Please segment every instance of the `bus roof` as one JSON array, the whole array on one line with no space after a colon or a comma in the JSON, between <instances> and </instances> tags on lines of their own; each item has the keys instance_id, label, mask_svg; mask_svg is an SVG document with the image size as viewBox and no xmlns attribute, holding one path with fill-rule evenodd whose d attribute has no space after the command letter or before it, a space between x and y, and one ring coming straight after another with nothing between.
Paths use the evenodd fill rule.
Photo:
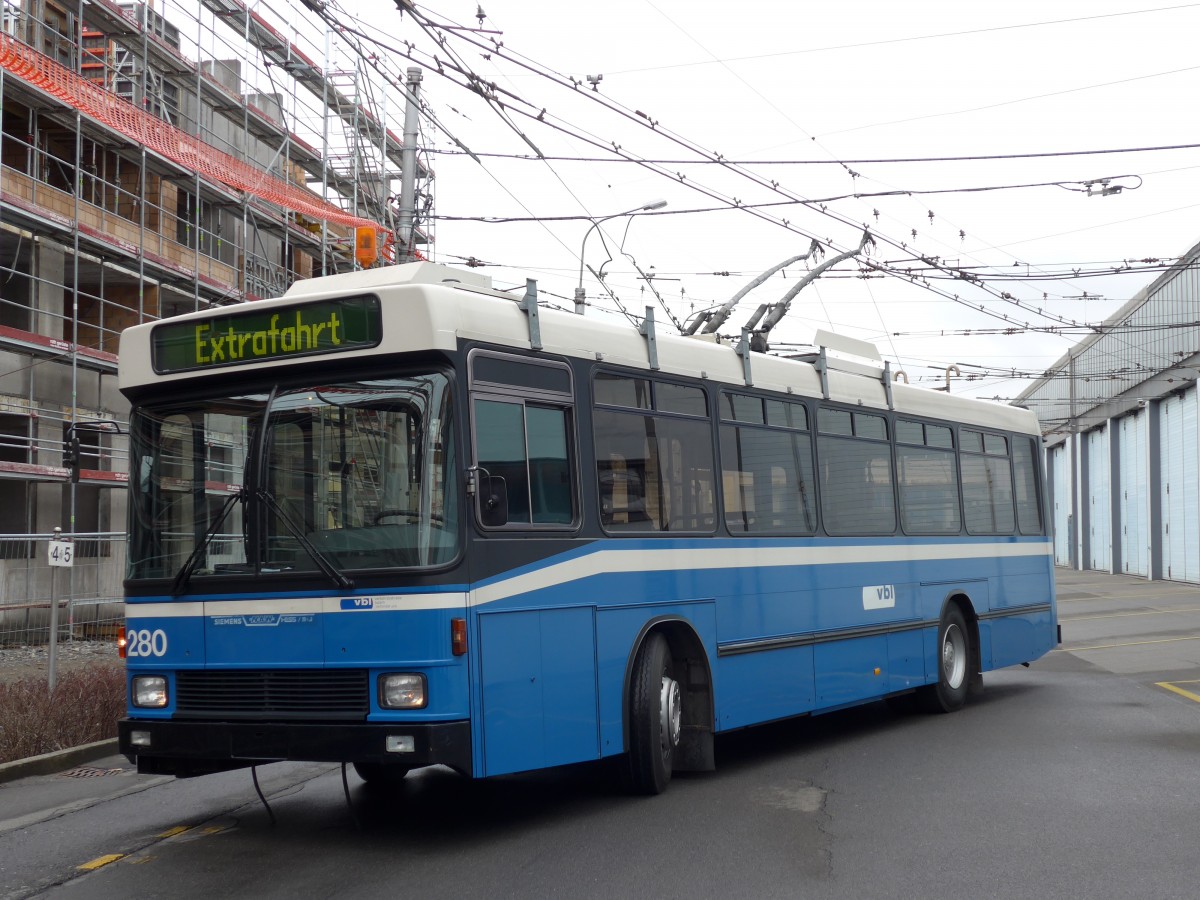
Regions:
<instances>
[{"instance_id":1,"label":"bus roof","mask_svg":"<svg viewBox=\"0 0 1200 900\"><path fill-rule=\"evenodd\" d=\"M489 276L425 261L304 280L297 283L281 298L198 312L126 329L121 336L118 383L123 391L189 382L211 373L198 371L157 374L152 365L151 336L156 328L223 319L251 311L269 317L273 310L342 297L372 295L379 298L383 336L375 346L303 356L224 364L212 373L284 371L302 365L426 350L455 351L463 340L529 350L531 318L519 307L520 296L493 290ZM542 353L591 360L650 372L650 342L636 327L541 306L537 311ZM1037 416L1026 410L994 402L962 397L896 382L891 385L893 408L903 413L1039 435ZM734 346L713 336L683 336L660 331L654 340L659 374L703 378L732 385L747 385L743 360ZM875 360L850 360L826 353L829 400L865 406L888 408L884 367ZM820 399L824 395L820 375L811 355L799 360L752 352L749 359L750 387Z\"/></svg>"}]
</instances>

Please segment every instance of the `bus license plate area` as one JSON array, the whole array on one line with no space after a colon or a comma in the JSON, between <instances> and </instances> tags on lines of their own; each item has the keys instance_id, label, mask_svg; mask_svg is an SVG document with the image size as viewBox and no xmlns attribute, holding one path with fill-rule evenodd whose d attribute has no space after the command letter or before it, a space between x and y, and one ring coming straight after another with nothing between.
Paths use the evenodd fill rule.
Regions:
<instances>
[{"instance_id":1,"label":"bus license plate area","mask_svg":"<svg viewBox=\"0 0 1200 900\"><path fill-rule=\"evenodd\" d=\"M290 755L291 743L290 736L285 729L250 726L240 727L235 726L230 734L230 754L233 758L268 760L288 759Z\"/></svg>"}]
</instances>

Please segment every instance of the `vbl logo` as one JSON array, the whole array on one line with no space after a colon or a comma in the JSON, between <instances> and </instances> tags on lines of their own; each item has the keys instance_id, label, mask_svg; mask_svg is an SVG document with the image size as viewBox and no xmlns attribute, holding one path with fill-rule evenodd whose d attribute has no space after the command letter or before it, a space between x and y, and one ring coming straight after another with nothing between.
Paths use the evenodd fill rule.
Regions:
<instances>
[{"instance_id":1,"label":"vbl logo","mask_svg":"<svg viewBox=\"0 0 1200 900\"><path fill-rule=\"evenodd\" d=\"M340 602L342 610L369 609L373 608L373 598L366 597L364 598L354 598L344 599Z\"/></svg>"},{"instance_id":2,"label":"vbl logo","mask_svg":"<svg viewBox=\"0 0 1200 900\"><path fill-rule=\"evenodd\" d=\"M862 598L863 608L867 610L894 608L897 600L896 588L893 584L864 586L862 590Z\"/></svg>"}]
</instances>

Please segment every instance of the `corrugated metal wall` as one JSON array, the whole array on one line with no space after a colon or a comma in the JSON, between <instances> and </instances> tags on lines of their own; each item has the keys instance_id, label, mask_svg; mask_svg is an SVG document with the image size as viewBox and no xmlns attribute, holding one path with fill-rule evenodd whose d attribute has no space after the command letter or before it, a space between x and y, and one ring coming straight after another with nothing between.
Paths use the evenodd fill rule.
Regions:
<instances>
[{"instance_id":1,"label":"corrugated metal wall","mask_svg":"<svg viewBox=\"0 0 1200 900\"><path fill-rule=\"evenodd\" d=\"M1037 412L1049 448L1046 461L1052 484L1056 564L1200 583L1200 347L1200 247L1199 243L1182 256L1178 265L1152 282L1093 335L1076 346L1015 401Z\"/></svg>"}]
</instances>

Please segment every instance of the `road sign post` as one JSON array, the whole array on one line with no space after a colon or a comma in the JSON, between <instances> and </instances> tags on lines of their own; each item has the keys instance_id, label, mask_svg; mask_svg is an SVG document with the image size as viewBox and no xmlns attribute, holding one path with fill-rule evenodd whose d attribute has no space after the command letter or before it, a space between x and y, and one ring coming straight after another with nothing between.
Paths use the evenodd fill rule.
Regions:
<instances>
[{"instance_id":1,"label":"road sign post","mask_svg":"<svg viewBox=\"0 0 1200 900\"><path fill-rule=\"evenodd\" d=\"M50 587L50 612L48 666L48 689L52 694L56 685L56 676L58 624L58 601L56 587L56 570L61 567L73 567L74 552L73 541L61 539L61 528L56 527L48 549L48 563L51 568Z\"/></svg>"}]
</instances>

